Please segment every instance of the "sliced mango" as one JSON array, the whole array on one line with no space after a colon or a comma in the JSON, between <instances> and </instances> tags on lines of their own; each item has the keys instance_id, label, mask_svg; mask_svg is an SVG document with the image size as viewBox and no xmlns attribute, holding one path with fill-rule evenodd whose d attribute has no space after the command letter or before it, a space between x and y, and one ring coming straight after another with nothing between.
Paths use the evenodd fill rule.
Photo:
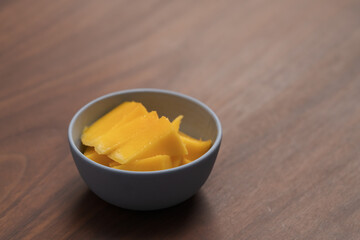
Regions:
<instances>
[{"instance_id":1,"label":"sliced mango","mask_svg":"<svg viewBox=\"0 0 360 240\"><path fill-rule=\"evenodd\" d=\"M143 159L133 161L129 163L115 166L112 168L124 170L139 171L152 171L163 170L168 169L173 167L172 162L170 156L166 155L159 155L155 156Z\"/></svg>"},{"instance_id":2,"label":"sliced mango","mask_svg":"<svg viewBox=\"0 0 360 240\"><path fill-rule=\"evenodd\" d=\"M188 163L193 162L191 160L184 158L183 157L181 165L184 165Z\"/></svg>"},{"instance_id":3,"label":"sliced mango","mask_svg":"<svg viewBox=\"0 0 360 240\"><path fill-rule=\"evenodd\" d=\"M95 151L93 147L87 147L84 153L85 156L90 159L98 163L103 165L108 166L113 163L117 163L115 162L107 156L105 155L100 155Z\"/></svg>"},{"instance_id":4,"label":"sliced mango","mask_svg":"<svg viewBox=\"0 0 360 240\"><path fill-rule=\"evenodd\" d=\"M155 111L148 113L144 106L140 103L134 102L124 102L102 117L89 127L84 129L81 139L83 144L87 147L84 153L85 156L94 161L103 165L118 169L136 171L149 171L162 170L180 166L189 163L204 154L211 146L211 140L205 141L195 139L179 131L183 115L176 117L171 123L167 117L159 117Z\"/></svg>"},{"instance_id":5,"label":"sliced mango","mask_svg":"<svg viewBox=\"0 0 360 240\"><path fill-rule=\"evenodd\" d=\"M173 167L177 167L181 165L182 165L183 161L183 157L181 156L174 156L176 157L171 157Z\"/></svg>"},{"instance_id":6,"label":"sliced mango","mask_svg":"<svg viewBox=\"0 0 360 240\"><path fill-rule=\"evenodd\" d=\"M172 124L175 129L175 130L179 131L180 125L183 118L183 115L179 115L179 116L175 118L172 122Z\"/></svg>"},{"instance_id":7,"label":"sliced mango","mask_svg":"<svg viewBox=\"0 0 360 240\"><path fill-rule=\"evenodd\" d=\"M95 122L89 127L84 129L81 139L83 144L87 146L95 146L97 139L104 134L114 127L120 124L120 125L132 120L140 116L147 114L147 110L141 103L133 102L124 102L102 117Z\"/></svg>"},{"instance_id":8,"label":"sliced mango","mask_svg":"<svg viewBox=\"0 0 360 240\"><path fill-rule=\"evenodd\" d=\"M156 112L151 112L123 124L118 124L109 131L97 139L95 145L95 150L100 154L108 154L114 150L119 146L127 142L132 138L137 138L137 135L141 135L144 132L151 130L152 126L154 122L158 121L158 116Z\"/></svg>"},{"instance_id":9,"label":"sliced mango","mask_svg":"<svg viewBox=\"0 0 360 240\"><path fill-rule=\"evenodd\" d=\"M120 165L119 163L112 160L112 161L113 162L109 163L109 167L114 167Z\"/></svg>"},{"instance_id":10,"label":"sliced mango","mask_svg":"<svg viewBox=\"0 0 360 240\"><path fill-rule=\"evenodd\" d=\"M188 152L189 153L185 155L185 158L192 161L198 158L208 151L210 148L212 144L212 141L210 140L205 141L199 140L198 140L187 135L185 133L179 132L180 137L182 141L185 145Z\"/></svg>"},{"instance_id":11,"label":"sliced mango","mask_svg":"<svg viewBox=\"0 0 360 240\"><path fill-rule=\"evenodd\" d=\"M166 117L162 117L156 121L152 122L151 127L145 129L137 134L136 137L131 138L126 142L120 145L118 148L108 155L113 160L122 164L125 164L132 161L153 156L158 155L181 156L187 154L185 146L181 140L179 135L170 122Z\"/></svg>"}]
</instances>

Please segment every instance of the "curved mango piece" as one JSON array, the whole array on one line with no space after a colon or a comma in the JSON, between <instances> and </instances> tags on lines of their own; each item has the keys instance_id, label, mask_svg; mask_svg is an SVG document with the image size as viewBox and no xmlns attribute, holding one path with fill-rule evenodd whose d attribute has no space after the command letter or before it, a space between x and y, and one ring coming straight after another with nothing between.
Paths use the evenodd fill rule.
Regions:
<instances>
[{"instance_id":1,"label":"curved mango piece","mask_svg":"<svg viewBox=\"0 0 360 240\"><path fill-rule=\"evenodd\" d=\"M179 132L180 137L182 141L185 145L188 152L189 153L185 155L185 158L191 161L192 161L198 158L208 151L210 148L212 144L212 141L210 140L205 141L199 140L198 140L187 135L185 133Z\"/></svg>"},{"instance_id":2,"label":"curved mango piece","mask_svg":"<svg viewBox=\"0 0 360 240\"><path fill-rule=\"evenodd\" d=\"M183 118L183 115L180 115L174 119L171 123L177 132L178 130L179 132L181 122Z\"/></svg>"},{"instance_id":3,"label":"curved mango piece","mask_svg":"<svg viewBox=\"0 0 360 240\"><path fill-rule=\"evenodd\" d=\"M103 135L99 137L94 145L96 151L101 154L108 154L115 150L118 147L134 138L137 138L137 135L141 134L152 126L154 121L158 121L158 116L156 112L151 112L137 118L131 121L122 124L118 124L109 131Z\"/></svg>"},{"instance_id":4,"label":"curved mango piece","mask_svg":"<svg viewBox=\"0 0 360 240\"><path fill-rule=\"evenodd\" d=\"M181 156L187 154L187 150L184 144L181 140L179 134L175 130L168 119L164 117L162 117L156 121L155 121L142 131L138 134L130 139L128 141L121 145L111 153L108 156L115 161L124 164L136 160L146 158L157 155Z\"/></svg>"},{"instance_id":5,"label":"curved mango piece","mask_svg":"<svg viewBox=\"0 0 360 240\"><path fill-rule=\"evenodd\" d=\"M103 165L108 166L111 164L113 164L114 161L107 156L105 155L101 155L97 153L93 147L87 147L84 153L85 156L90 159L98 163Z\"/></svg>"},{"instance_id":6,"label":"curved mango piece","mask_svg":"<svg viewBox=\"0 0 360 240\"><path fill-rule=\"evenodd\" d=\"M95 146L99 137L100 137L109 131L116 126L121 125L143 115L147 114L147 110L141 103L133 102L124 102L93 123L90 127L86 127L83 132L81 139L83 144L87 146Z\"/></svg>"},{"instance_id":7,"label":"curved mango piece","mask_svg":"<svg viewBox=\"0 0 360 240\"><path fill-rule=\"evenodd\" d=\"M181 165L184 165L188 163L193 162L191 160L184 158L183 157Z\"/></svg>"},{"instance_id":8,"label":"curved mango piece","mask_svg":"<svg viewBox=\"0 0 360 240\"><path fill-rule=\"evenodd\" d=\"M135 171L152 171L163 170L168 169L173 167L172 162L170 156L166 155L157 155L155 156L143 159L133 161L129 163L125 164L121 164L113 167L113 168L117 169Z\"/></svg>"}]
</instances>

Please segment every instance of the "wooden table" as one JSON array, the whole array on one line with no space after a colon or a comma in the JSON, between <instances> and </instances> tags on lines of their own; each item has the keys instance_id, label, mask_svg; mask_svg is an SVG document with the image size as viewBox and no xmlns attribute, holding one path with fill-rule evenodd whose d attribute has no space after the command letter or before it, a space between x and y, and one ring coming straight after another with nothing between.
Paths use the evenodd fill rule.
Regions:
<instances>
[{"instance_id":1,"label":"wooden table","mask_svg":"<svg viewBox=\"0 0 360 240\"><path fill-rule=\"evenodd\" d=\"M0 239L275 239L360 239L360 2L355 0L253 1L88 1L2 0L0 6ZM67 127L74 113L84 104L97 97L115 91L142 87L169 89L195 97L209 105L220 117L223 127L223 141L217 161L207 182L193 198L175 207L155 212L134 212L109 205L90 192L78 173L69 151L67 139Z\"/></svg>"}]
</instances>

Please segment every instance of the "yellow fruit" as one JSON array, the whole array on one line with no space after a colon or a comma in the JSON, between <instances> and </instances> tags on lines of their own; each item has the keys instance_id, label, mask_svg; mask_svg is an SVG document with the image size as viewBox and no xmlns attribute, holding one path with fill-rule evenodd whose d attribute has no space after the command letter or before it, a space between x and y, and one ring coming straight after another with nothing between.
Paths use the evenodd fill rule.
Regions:
<instances>
[{"instance_id":1,"label":"yellow fruit","mask_svg":"<svg viewBox=\"0 0 360 240\"><path fill-rule=\"evenodd\" d=\"M158 155L181 156L187 154L187 151L176 130L169 121L166 117L162 117L156 121L154 121L149 124L149 127L140 132L126 142L122 144L111 153L108 156L115 161L124 164L131 161Z\"/></svg>"},{"instance_id":2,"label":"yellow fruit","mask_svg":"<svg viewBox=\"0 0 360 240\"><path fill-rule=\"evenodd\" d=\"M184 165L188 163L192 162L192 161L185 158L183 158L181 165Z\"/></svg>"},{"instance_id":3,"label":"yellow fruit","mask_svg":"<svg viewBox=\"0 0 360 240\"><path fill-rule=\"evenodd\" d=\"M109 163L109 167L113 167L121 165L119 163L112 160L112 161L113 162Z\"/></svg>"},{"instance_id":4,"label":"yellow fruit","mask_svg":"<svg viewBox=\"0 0 360 240\"><path fill-rule=\"evenodd\" d=\"M179 116L175 118L172 122L172 124L176 131L179 131L180 125L183 118L183 115L179 115Z\"/></svg>"},{"instance_id":5,"label":"yellow fruit","mask_svg":"<svg viewBox=\"0 0 360 240\"><path fill-rule=\"evenodd\" d=\"M100 154L108 154L115 150L119 146L129 141L133 138L137 138L137 135L141 134L147 130L151 128L154 122L158 121L158 117L156 112L151 112L123 124L118 124L109 131L103 135L99 137L94 145L96 151Z\"/></svg>"},{"instance_id":6,"label":"yellow fruit","mask_svg":"<svg viewBox=\"0 0 360 240\"><path fill-rule=\"evenodd\" d=\"M185 158L192 161L198 158L208 151L210 148L212 144L212 141L210 140L204 141L193 138L181 132L179 132L180 137L182 141L185 145L188 152L189 153L185 155Z\"/></svg>"},{"instance_id":7,"label":"yellow fruit","mask_svg":"<svg viewBox=\"0 0 360 240\"><path fill-rule=\"evenodd\" d=\"M145 108L141 103L133 102L124 102L102 117L95 122L89 127L84 129L81 139L83 144L87 146L95 146L96 142L98 138L106 133L115 126L124 124L124 123L132 120L140 116L147 114L147 110Z\"/></svg>"},{"instance_id":8,"label":"yellow fruit","mask_svg":"<svg viewBox=\"0 0 360 240\"><path fill-rule=\"evenodd\" d=\"M176 156L171 158L173 167L177 167L181 165L182 165L183 159L183 157L181 156Z\"/></svg>"},{"instance_id":9,"label":"yellow fruit","mask_svg":"<svg viewBox=\"0 0 360 240\"><path fill-rule=\"evenodd\" d=\"M171 122L165 117L159 118L155 111L148 113L144 106L140 103L134 102L124 102L102 117L89 127L85 127L81 139L83 144L87 147L84 153L85 156L100 164L118 169L136 171L149 171L162 170L175 167L186 164L198 158L210 149L212 143L211 140L205 141L195 139L179 131L183 116L181 115L176 118Z\"/></svg>"},{"instance_id":10,"label":"yellow fruit","mask_svg":"<svg viewBox=\"0 0 360 240\"><path fill-rule=\"evenodd\" d=\"M172 162L170 156L166 155L158 155L156 156L155 156L143 159L133 161L129 163L116 166L112 167L116 169L135 171L152 171L163 170L168 169L173 167Z\"/></svg>"},{"instance_id":11,"label":"yellow fruit","mask_svg":"<svg viewBox=\"0 0 360 240\"><path fill-rule=\"evenodd\" d=\"M114 161L107 156L105 155L100 155L95 151L93 147L87 147L84 153L85 156L90 159L100 164L107 166L110 164L114 163Z\"/></svg>"}]
</instances>

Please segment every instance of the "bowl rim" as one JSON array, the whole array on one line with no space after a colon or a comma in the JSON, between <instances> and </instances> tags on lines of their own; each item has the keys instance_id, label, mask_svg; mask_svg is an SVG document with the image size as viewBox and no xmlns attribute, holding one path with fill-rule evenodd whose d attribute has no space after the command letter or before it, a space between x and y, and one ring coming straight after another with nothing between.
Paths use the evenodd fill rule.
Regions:
<instances>
[{"instance_id":1,"label":"bowl rim","mask_svg":"<svg viewBox=\"0 0 360 240\"><path fill-rule=\"evenodd\" d=\"M205 159L220 147L221 142L222 138L222 129L221 124L219 119L213 110L205 104L199 100L193 97L177 92L168 90L152 88L137 88L131 89L118 91L103 95L89 102L80 108L73 116L69 124L68 129L68 139L70 147L85 161L91 165L102 168L102 169L116 173L126 174L133 175L144 175L161 174L165 174L191 167L199 163ZM216 125L217 131L216 139L209 150L199 158L187 164L172 168L163 170L153 171L130 171L111 168L98 163L86 157L76 146L72 138L72 132L76 119L88 108L92 105L96 103L105 99L110 98L114 96L132 93L137 93L140 92L145 92L166 94L171 95L188 100L200 106L208 112L214 120Z\"/></svg>"}]
</instances>

